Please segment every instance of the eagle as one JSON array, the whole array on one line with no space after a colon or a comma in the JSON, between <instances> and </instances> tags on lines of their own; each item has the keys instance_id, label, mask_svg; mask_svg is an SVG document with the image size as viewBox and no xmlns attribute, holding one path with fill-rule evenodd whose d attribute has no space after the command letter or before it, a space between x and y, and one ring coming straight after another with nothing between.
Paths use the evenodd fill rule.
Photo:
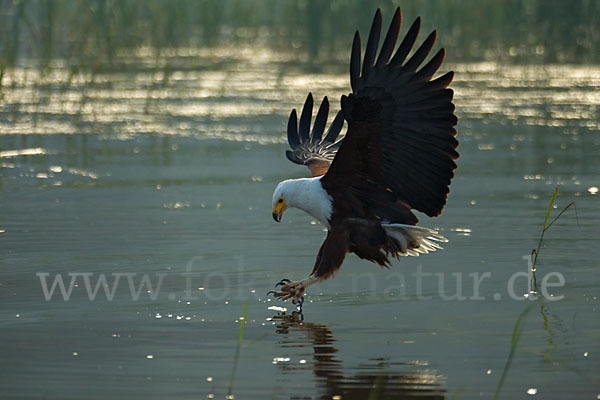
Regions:
<instances>
[{"instance_id":1,"label":"eagle","mask_svg":"<svg viewBox=\"0 0 600 400\"><path fill-rule=\"evenodd\" d=\"M421 24L420 17L416 19L397 48L402 13L397 7L382 45L379 50L382 20L381 11L376 10L363 58L359 31L355 32L350 59L350 81L352 93L341 96L341 108L325 132L329 111L329 102L326 96L322 101L311 128L313 105L312 93L308 94L299 119L295 109L291 112L287 127L287 137L291 150L286 151L287 158L294 163L307 166L313 177L285 180L276 186L272 200L272 217L279 223L286 208L294 207L305 211L327 228L327 235L318 252L313 270L307 278L297 281L283 279L275 285L277 290L268 292L281 300L290 299L301 307L305 290L312 284L326 280L338 271L348 252L386 268L391 266L390 258L419 255L441 249L439 243L448 241L435 230L417 226L418 218L411 210L417 210L431 217L439 216L446 202L458 157L456 131L457 118L454 114L453 90L448 88L453 78L452 71L432 79L445 58L445 49L441 49L423 65L438 36L435 30L412 52ZM345 120L347 124L346 134L339 136Z\"/></svg>"}]
</instances>

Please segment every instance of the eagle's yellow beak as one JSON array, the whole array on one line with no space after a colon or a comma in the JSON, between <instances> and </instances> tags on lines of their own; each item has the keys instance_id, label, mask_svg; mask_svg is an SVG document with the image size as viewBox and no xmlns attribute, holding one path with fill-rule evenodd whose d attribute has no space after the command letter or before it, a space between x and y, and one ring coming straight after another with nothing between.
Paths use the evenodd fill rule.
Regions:
<instances>
[{"instance_id":1,"label":"eagle's yellow beak","mask_svg":"<svg viewBox=\"0 0 600 400\"><path fill-rule=\"evenodd\" d=\"M286 204L284 199L282 195L277 201L274 207L273 206L272 214L273 218L276 222L280 222L283 214L286 208Z\"/></svg>"}]
</instances>

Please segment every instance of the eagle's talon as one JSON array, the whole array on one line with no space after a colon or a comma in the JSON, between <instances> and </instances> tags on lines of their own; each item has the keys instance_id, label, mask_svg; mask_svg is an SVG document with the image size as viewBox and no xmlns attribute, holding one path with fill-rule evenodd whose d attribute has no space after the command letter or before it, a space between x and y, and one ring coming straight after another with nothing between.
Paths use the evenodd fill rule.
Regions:
<instances>
[{"instance_id":1,"label":"eagle's talon","mask_svg":"<svg viewBox=\"0 0 600 400\"><path fill-rule=\"evenodd\" d=\"M282 286L284 286L286 284L292 282L288 279L284 279L280 280L277 284L276 282L275 287Z\"/></svg>"},{"instance_id":2,"label":"eagle's talon","mask_svg":"<svg viewBox=\"0 0 600 400\"><path fill-rule=\"evenodd\" d=\"M268 292L267 291L266 296L272 295L271 294L276 298L281 299L281 298L283 295L283 293L281 292L277 292L272 290Z\"/></svg>"},{"instance_id":3,"label":"eagle's talon","mask_svg":"<svg viewBox=\"0 0 600 400\"><path fill-rule=\"evenodd\" d=\"M283 279L275 285L277 287L281 286L279 291L271 291L267 293L267 295L272 294L278 299L284 301L291 299L294 305L300 304L300 308L303 301L302 298L305 290L305 286L300 282L294 282L287 279Z\"/></svg>"}]
</instances>

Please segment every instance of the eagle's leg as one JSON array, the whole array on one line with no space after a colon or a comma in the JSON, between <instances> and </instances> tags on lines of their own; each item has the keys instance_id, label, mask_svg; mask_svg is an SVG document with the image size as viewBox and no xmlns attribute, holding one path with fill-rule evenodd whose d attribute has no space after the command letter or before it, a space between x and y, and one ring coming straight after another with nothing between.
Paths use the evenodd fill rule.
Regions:
<instances>
[{"instance_id":1,"label":"eagle's leg","mask_svg":"<svg viewBox=\"0 0 600 400\"><path fill-rule=\"evenodd\" d=\"M319 280L319 279L313 276L308 277L298 282L291 281L287 279L283 279L275 285L278 286L282 286L276 291L271 291L267 293L267 295L272 294L277 298L283 300L292 299L293 304L297 304L301 305L303 302L303 295L306 289L311 285Z\"/></svg>"},{"instance_id":2,"label":"eagle's leg","mask_svg":"<svg viewBox=\"0 0 600 400\"><path fill-rule=\"evenodd\" d=\"M311 285L317 282L325 280L334 274L339 268L343 261L348 248L346 231L342 229L336 229L330 230L318 253L312 273L306 278L298 282L291 281L287 279L283 279L275 285L282 287L277 291L271 291L266 294L272 294L281 300L286 300L291 298L294 304L302 304L304 291Z\"/></svg>"}]
</instances>

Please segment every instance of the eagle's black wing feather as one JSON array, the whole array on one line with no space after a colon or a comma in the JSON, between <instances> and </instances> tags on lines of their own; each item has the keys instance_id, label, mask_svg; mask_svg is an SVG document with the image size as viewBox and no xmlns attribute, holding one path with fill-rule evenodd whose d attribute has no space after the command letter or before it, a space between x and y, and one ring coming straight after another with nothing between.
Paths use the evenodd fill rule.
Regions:
<instances>
[{"instance_id":1,"label":"eagle's black wing feather","mask_svg":"<svg viewBox=\"0 0 600 400\"><path fill-rule=\"evenodd\" d=\"M329 101L325 96L316 115L312 131L310 128L312 116L313 104L312 94L309 92L302 111L299 126L295 109L291 113L288 122L288 141L292 150L286 151L286 155L289 160L297 164L308 166L311 170L313 176L323 175L329 166L342 142L343 138L336 141L342 129L344 121L343 114L339 111L326 132L325 131L329 110Z\"/></svg>"},{"instance_id":2,"label":"eagle's black wing feather","mask_svg":"<svg viewBox=\"0 0 600 400\"><path fill-rule=\"evenodd\" d=\"M380 36L381 16L379 9L374 18L361 69L361 57L360 34L355 35L351 56L350 76L353 93L348 96L342 96L342 109L348 124L348 131L344 142L325 177L325 185L332 189L335 185L349 186L356 177L372 180L394 193L399 201L430 216L439 215L444 207L458 156L455 126L457 122L452 101L453 91L447 88L454 74L450 72L434 80L430 80L443 62L445 51L441 50L419 69L429 54L436 40L436 32L431 33L411 56L407 59L416 40L420 25L420 18L415 21L393 55L400 24L400 13L399 8L393 18L378 58L376 54Z\"/></svg>"}]
</instances>

